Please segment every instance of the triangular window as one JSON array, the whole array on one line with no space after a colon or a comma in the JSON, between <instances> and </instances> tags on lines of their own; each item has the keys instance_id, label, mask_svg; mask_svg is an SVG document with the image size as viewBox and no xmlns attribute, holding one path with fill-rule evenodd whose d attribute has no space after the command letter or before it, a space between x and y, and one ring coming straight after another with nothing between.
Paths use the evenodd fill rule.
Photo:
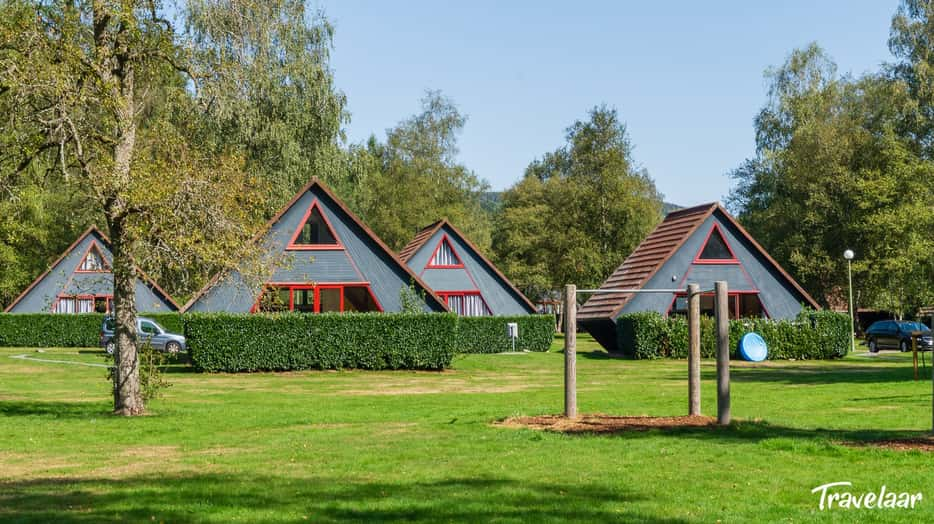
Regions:
<instances>
[{"instance_id":1,"label":"triangular window","mask_svg":"<svg viewBox=\"0 0 934 524\"><path fill-rule=\"evenodd\" d=\"M463 267L462 262L456 252L451 245L446 235L441 241L430 259L427 267L432 268L456 268Z\"/></svg>"},{"instance_id":2,"label":"triangular window","mask_svg":"<svg viewBox=\"0 0 934 524\"><path fill-rule=\"evenodd\" d=\"M294 234L288 248L293 249L314 249L331 248L329 249L342 248L336 236L328 221L322 213L316 201L311 207L299 227Z\"/></svg>"},{"instance_id":3,"label":"triangular window","mask_svg":"<svg viewBox=\"0 0 934 524\"><path fill-rule=\"evenodd\" d=\"M736 258L726 241L718 225L715 225L711 231L705 244L698 256L696 261L705 262L715 262L724 263L729 262L733 263L737 262Z\"/></svg>"},{"instance_id":4,"label":"triangular window","mask_svg":"<svg viewBox=\"0 0 934 524\"><path fill-rule=\"evenodd\" d=\"M109 270L99 249L95 243L88 250L82 260L77 271L97 272Z\"/></svg>"}]
</instances>

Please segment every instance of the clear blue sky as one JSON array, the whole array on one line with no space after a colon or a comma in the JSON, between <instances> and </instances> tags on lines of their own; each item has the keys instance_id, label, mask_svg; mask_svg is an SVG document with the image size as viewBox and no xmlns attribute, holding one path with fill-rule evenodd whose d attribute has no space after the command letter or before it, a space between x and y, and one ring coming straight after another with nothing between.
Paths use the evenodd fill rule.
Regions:
<instances>
[{"instance_id":1,"label":"clear blue sky","mask_svg":"<svg viewBox=\"0 0 934 524\"><path fill-rule=\"evenodd\" d=\"M312 5L322 7L336 28L332 61L337 86L347 95L351 121L345 128L351 142L363 141L372 133L383 139L386 130L419 110L418 101L426 89L438 89L453 100L469 119L460 140L460 160L499 191L519 180L529 162L562 145L565 130L574 120L585 118L588 109L603 102L616 108L629 129L636 161L648 170L667 201L687 205L724 199L733 184L726 174L754 152L753 117L766 100L765 68L780 65L792 49L816 41L828 51L843 73L862 74L891 59L887 46L889 25L898 0L749 2L635 2L404 1L312 0Z\"/></svg>"}]
</instances>

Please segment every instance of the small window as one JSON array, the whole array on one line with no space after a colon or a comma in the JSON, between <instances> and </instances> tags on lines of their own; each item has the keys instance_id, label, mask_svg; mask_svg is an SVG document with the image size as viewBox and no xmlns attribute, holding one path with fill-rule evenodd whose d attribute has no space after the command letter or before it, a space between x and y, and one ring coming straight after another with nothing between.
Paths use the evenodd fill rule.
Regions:
<instances>
[{"instance_id":1,"label":"small window","mask_svg":"<svg viewBox=\"0 0 934 524\"><path fill-rule=\"evenodd\" d=\"M708 238L706 243L697 258L702 261L734 261L735 257L728 245L721 232L719 227L715 226Z\"/></svg>"},{"instance_id":2,"label":"small window","mask_svg":"<svg viewBox=\"0 0 934 524\"><path fill-rule=\"evenodd\" d=\"M462 316L487 316L492 314L486 305L481 295L477 292L457 292L453 293L439 293L446 301L447 306L450 311Z\"/></svg>"},{"instance_id":3,"label":"small window","mask_svg":"<svg viewBox=\"0 0 934 524\"><path fill-rule=\"evenodd\" d=\"M55 306L55 312L57 313L66 314L75 313L76 311L75 299L72 297L61 297L58 301Z\"/></svg>"},{"instance_id":4,"label":"small window","mask_svg":"<svg viewBox=\"0 0 934 524\"><path fill-rule=\"evenodd\" d=\"M367 287L361 286L349 286L344 288L344 311L355 312L370 312L379 311L379 308Z\"/></svg>"},{"instance_id":5,"label":"small window","mask_svg":"<svg viewBox=\"0 0 934 524\"><path fill-rule=\"evenodd\" d=\"M294 305L293 310L297 312L310 313L314 313L315 311L314 289L294 289L293 292Z\"/></svg>"},{"instance_id":6,"label":"small window","mask_svg":"<svg viewBox=\"0 0 934 524\"><path fill-rule=\"evenodd\" d=\"M464 265L451 245L446 235L441 241L428 263L428 267L439 267L443 268L448 267L461 267Z\"/></svg>"},{"instance_id":7,"label":"small window","mask_svg":"<svg viewBox=\"0 0 934 524\"><path fill-rule=\"evenodd\" d=\"M323 313L332 312L341 312L342 292L341 288L319 288L319 312Z\"/></svg>"},{"instance_id":8,"label":"small window","mask_svg":"<svg viewBox=\"0 0 934 524\"><path fill-rule=\"evenodd\" d=\"M99 249L95 243L89 249L82 260L78 268L78 271L83 271L94 272L107 270L107 266Z\"/></svg>"},{"instance_id":9,"label":"small window","mask_svg":"<svg viewBox=\"0 0 934 524\"><path fill-rule=\"evenodd\" d=\"M92 313L94 310L94 306L95 298L78 298L76 301L77 308L76 313Z\"/></svg>"},{"instance_id":10,"label":"small window","mask_svg":"<svg viewBox=\"0 0 934 524\"><path fill-rule=\"evenodd\" d=\"M141 330L144 334L155 335L159 333L159 329L153 323L146 321L142 321L140 324Z\"/></svg>"},{"instance_id":11,"label":"small window","mask_svg":"<svg viewBox=\"0 0 934 524\"><path fill-rule=\"evenodd\" d=\"M766 316L764 309L759 298L758 294L747 294L739 294L739 318L762 318Z\"/></svg>"},{"instance_id":12,"label":"small window","mask_svg":"<svg viewBox=\"0 0 934 524\"><path fill-rule=\"evenodd\" d=\"M292 241L290 247L300 248L319 247L340 247L337 238L324 216L316 202L311 208L309 213L305 221L296 232Z\"/></svg>"},{"instance_id":13,"label":"small window","mask_svg":"<svg viewBox=\"0 0 934 524\"><path fill-rule=\"evenodd\" d=\"M106 297L94 297L94 313L106 313L109 311L108 307L109 299Z\"/></svg>"}]
</instances>

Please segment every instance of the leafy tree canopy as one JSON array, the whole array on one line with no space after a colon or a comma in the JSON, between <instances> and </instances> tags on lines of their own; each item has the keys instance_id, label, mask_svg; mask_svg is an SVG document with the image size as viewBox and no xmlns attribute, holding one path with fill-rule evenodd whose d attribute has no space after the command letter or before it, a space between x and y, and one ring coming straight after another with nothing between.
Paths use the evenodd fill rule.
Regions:
<instances>
[{"instance_id":1,"label":"leafy tree canopy","mask_svg":"<svg viewBox=\"0 0 934 524\"><path fill-rule=\"evenodd\" d=\"M661 197L648 173L632 160L632 146L625 127L615 110L602 106L591 109L588 120L574 122L567 130L565 145L530 164L522 180L504 193L493 240L494 251L503 269L532 297L541 297L571 282L583 287L597 287L629 255L661 218Z\"/></svg>"}]
</instances>

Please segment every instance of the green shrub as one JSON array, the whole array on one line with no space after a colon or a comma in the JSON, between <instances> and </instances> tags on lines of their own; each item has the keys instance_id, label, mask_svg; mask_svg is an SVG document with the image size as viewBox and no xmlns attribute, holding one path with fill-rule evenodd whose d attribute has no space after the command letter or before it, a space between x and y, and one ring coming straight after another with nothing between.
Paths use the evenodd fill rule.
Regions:
<instances>
[{"instance_id":1,"label":"green shrub","mask_svg":"<svg viewBox=\"0 0 934 524\"><path fill-rule=\"evenodd\" d=\"M180 334L184 334L183 315L176 312L162 312L160 313L140 313L139 315L149 318L153 320L171 333Z\"/></svg>"},{"instance_id":2,"label":"green shrub","mask_svg":"<svg viewBox=\"0 0 934 524\"><path fill-rule=\"evenodd\" d=\"M198 313L185 315L185 333L192 362L199 370L214 372L233 372L271 370L330 369L442 369L450 366L457 344L457 317L452 314L415 314L355 313L308 315L291 313L277 314L244 314Z\"/></svg>"},{"instance_id":3,"label":"green shrub","mask_svg":"<svg viewBox=\"0 0 934 524\"><path fill-rule=\"evenodd\" d=\"M507 352L513 350L512 341L507 335L507 323L514 322L518 324L519 336L516 340L515 351L528 351L543 352L549 349L554 337L555 329L555 319L553 315L521 315L494 317L490 316L476 317L459 317L458 322L458 345L457 350L462 353L490 353Z\"/></svg>"},{"instance_id":4,"label":"green shrub","mask_svg":"<svg viewBox=\"0 0 934 524\"><path fill-rule=\"evenodd\" d=\"M0 346L13 347L94 347L99 345L99 335L104 315L92 313L82 314L66 314L36 313L34 314L0 314Z\"/></svg>"},{"instance_id":5,"label":"green shrub","mask_svg":"<svg viewBox=\"0 0 934 524\"><path fill-rule=\"evenodd\" d=\"M11 314L2 313L0 317L0 347L97 347L104 314L97 313L67 314L39 313ZM140 315L151 318L171 332L183 333L181 314L173 313L140 313Z\"/></svg>"},{"instance_id":6,"label":"green shrub","mask_svg":"<svg viewBox=\"0 0 934 524\"><path fill-rule=\"evenodd\" d=\"M803 310L794 321L762 319L743 319L730 321L730 335L731 351L735 352L738 342L743 335L752 332L759 333L767 343L770 359L823 359L840 358L846 355L849 349L849 322L846 315L825 311ZM688 341L687 319L682 316L665 317L656 312L639 312L620 316L617 320L618 346L623 353L637 359L666 358L686 358ZM716 335L714 318L707 316L701 316L701 357L710 359L716 355Z\"/></svg>"}]
</instances>

